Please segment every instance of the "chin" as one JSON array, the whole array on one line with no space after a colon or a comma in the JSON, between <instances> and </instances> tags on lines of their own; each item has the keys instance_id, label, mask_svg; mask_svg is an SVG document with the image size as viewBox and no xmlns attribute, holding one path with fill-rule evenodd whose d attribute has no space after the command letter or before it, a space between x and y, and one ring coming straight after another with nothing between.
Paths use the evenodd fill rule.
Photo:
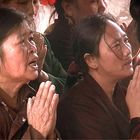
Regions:
<instances>
[{"instance_id":1,"label":"chin","mask_svg":"<svg viewBox=\"0 0 140 140\"><path fill-rule=\"evenodd\" d=\"M122 74L122 79L125 78L126 78L133 75L134 71L133 68L128 71L124 72L123 76Z\"/></svg>"},{"instance_id":2,"label":"chin","mask_svg":"<svg viewBox=\"0 0 140 140\"><path fill-rule=\"evenodd\" d=\"M38 72L33 74L33 72L31 76L30 74L30 81L37 79L38 75Z\"/></svg>"}]
</instances>

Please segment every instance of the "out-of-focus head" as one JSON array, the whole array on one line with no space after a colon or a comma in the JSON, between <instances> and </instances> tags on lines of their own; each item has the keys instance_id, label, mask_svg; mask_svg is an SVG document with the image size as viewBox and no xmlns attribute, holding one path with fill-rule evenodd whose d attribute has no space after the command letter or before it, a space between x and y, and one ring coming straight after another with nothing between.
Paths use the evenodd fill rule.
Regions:
<instances>
[{"instance_id":1,"label":"out-of-focus head","mask_svg":"<svg viewBox=\"0 0 140 140\"><path fill-rule=\"evenodd\" d=\"M31 80L33 80L38 76L37 57L37 50L35 44L33 40L33 33L29 27L27 17L22 13L16 10L12 9L4 8L0 8L0 75L6 78L15 80L19 80L19 82L25 83Z\"/></svg>"},{"instance_id":2,"label":"out-of-focus head","mask_svg":"<svg viewBox=\"0 0 140 140\"><path fill-rule=\"evenodd\" d=\"M136 21L137 25L137 36L139 43L140 41L140 1L138 0L131 0L130 2L130 6L129 10L130 8L130 13L133 19Z\"/></svg>"},{"instance_id":3,"label":"out-of-focus head","mask_svg":"<svg viewBox=\"0 0 140 140\"><path fill-rule=\"evenodd\" d=\"M83 71L87 73L87 72L91 73L96 71L99 74L103 74L107 76L111 77L115 79L120 79L130 75L133 73L132 60L132 53L131 46L128 40L128 38L126 34L120 27L113 18L107 15L96 15L84 19L77 25L74 31L73 45L74 49L74 55L77 62Z\"/></svg>"},{"instance_id":4,"label":"out-of-focus head","mask_svg":"<svg viewBox=\"0 0 140 140\"><path fill-rule=\"evenodd\" d=\"M8 8L9 7L10 8L14 8L25 13L26 14L31 17L33 17L34 13L35 15L38 9L38 0L0 0L0 6L3 6Z\"/></svg>"},{"instance_id":5,"label":"out-of-focus head","mask_svg":"<svg viewBox=\"0 0 140 140\"><path fill-rule=\"evenodd\" d=\"M58 14L59 17L66 17L71 18L71 20L75 23L79 22L80 19L85 17L87 16L94 15L98 13L104 13L104 12L106 8L106 1L104 0L57 0L55 4L56 10Z\"/></svg>"},{"instance_id":6,"label":"out-of-focus head","mask_svg":"<svg viewBox=\"0 0 140 140\"><path fill-rule=\"evenodd\" d=\"M34 30L36 29L34 21L34 14L35 16L38 11L39 5L38 6L39 0L0 0L0 6L3 7L9 8L13 8L24 13L29 17L28 19L30 23L30 27L31 25Z\"/></svg>"}]
</instances>

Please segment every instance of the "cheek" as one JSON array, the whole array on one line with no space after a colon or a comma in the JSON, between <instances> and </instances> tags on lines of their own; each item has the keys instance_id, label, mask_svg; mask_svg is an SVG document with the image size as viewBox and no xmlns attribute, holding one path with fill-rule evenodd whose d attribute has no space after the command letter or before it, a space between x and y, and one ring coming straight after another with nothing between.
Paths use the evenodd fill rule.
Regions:
<instances>
[{"instance_id":1,"label":"cheek","mask_svg":"<svg viewBox=\"0 0 140 140\"><path fill-rule=\"evenodd\" d=\"M19 52L11 51L8 56L7 54L4 59L5 65L7 69L10 69L14 71L18 71L23 69L24 71L25 67L24 69L26 62L26 58L24 54L22 53L24 52Z\"/></svg>"}]
</instances>

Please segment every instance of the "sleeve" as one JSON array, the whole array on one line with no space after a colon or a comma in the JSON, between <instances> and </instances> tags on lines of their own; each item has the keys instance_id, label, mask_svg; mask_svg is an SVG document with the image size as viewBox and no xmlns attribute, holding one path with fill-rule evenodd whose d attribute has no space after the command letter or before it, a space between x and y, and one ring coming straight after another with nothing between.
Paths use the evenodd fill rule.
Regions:
<instances>
[{"instance_id":1,"label":"sleeve","mask_svg":"<svg viewBox=\"0 0 140 140\"><path fill-rule=\"evenodd\" d=\"M135 117L137 118L132 118L130 124L130 138L133 139L140 139L140 117Z\"/></svg>"},{"instance_id":2,"label":"sleeve","mask_svg":"<svg viewBox=\"0 0 140 140\"><path fill-rule=\"evenodd\" d=\"M61 64L58 60L54 55L53 50L52 52L51 46L47 38L45 38L45 44L46 44L48 49L44 64L43 70L48 73L49 77L49 78L57 88L56 90L57 90L59 94L61 90L62 92L62 87L64 88L66 81L67 76L67 72L64 69Z\"/></svg>"}]
</instances>

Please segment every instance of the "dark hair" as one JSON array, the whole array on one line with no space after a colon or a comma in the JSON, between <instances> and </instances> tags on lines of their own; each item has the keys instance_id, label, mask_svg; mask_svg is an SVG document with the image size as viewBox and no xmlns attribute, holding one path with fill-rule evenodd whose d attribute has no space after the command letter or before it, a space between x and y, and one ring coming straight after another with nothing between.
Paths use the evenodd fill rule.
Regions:
<instances>
[{"instance_id":1,"label":"dark hair","mask_svg":"<svg viewBox=\"0 0 140 140\"><path fill-rule=\"evenodd\" d=\"M7 36L13 32L13 31L17 29L14 28L18 28L21 24L26 18L26 17L23 13L19 12L16 10L8 8L0 8L0 46L1 44Z\"/></svg>"},{"instance_id":2,"label":"dark hair","mask_svg":"<svg viewBox=\"0 0 140 140\"><path fill-rule=\"evenodd\" d=\"M130 2L130 6L129 10L130 8L130 13L132 17L136 22L137 26L137 36L139 43L140 41L140 1L138 0L131 0Z\"/></svg>"},{"instance_id":3,"label":"dark hair","mask_svg":"<svg viewBox=\"0 0 140 140\"><path fill-rule=\"evenodd\" d=\"M62 20L67 20L65 18L65 14L64 10L62 6L62 2L65 1L69 3L75 3L78 1L76 0L56 0L55 4L54 5L55 9L52 13L49 20L50 22L51 18L55 15L56 12L58 14L58 18Z\"/></svg>"},{"instance_id":4,"label":"dark hair","mask_svg":"<svg viewBox=\"0 0 140 140\"><path fill-rule=\"evenodd\" d=\"M17 3L22 4L26 3L30 0L17 0ZM14 0L0 0L0 3L8 3Z\"/></svg>"},{"instance_id":5,"label":"dark hair","mask_svg":"<svg viewBox=\"0 0 140 140\"><path fill-rule=\"evenodd\" d=\"M74 34L73 37L73 45L74 55L76 63L80 66L80 68L83 72L87 72L88 70L87 64L85 63L84 56L85 53L88 53L97 57L99 57L99 44L102 36L105 32L106 25L108 20L110 20L116 22L114 18L112 18L112 16L104 14L104 15L97 14L97 15L87 17L82 20L81 21L75 28Z\"/></svg>"}]
</instances>

